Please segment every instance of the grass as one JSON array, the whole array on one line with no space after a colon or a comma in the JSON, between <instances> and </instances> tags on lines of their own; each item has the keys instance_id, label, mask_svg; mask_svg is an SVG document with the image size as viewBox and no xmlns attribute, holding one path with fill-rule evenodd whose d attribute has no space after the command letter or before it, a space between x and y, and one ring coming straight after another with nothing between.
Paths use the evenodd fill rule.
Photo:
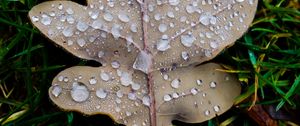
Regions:
<instances>
[{"instance_id":1,"label":"grass","mask_svg":"<svg viewBox=\"0 0 300 126\"><path fill-rule=\"evenodd\" d=\"M300 4L298 0L260 0L258 10L254 21L248 32L231 47L214 59L214 62L219 62L225 64L229 68L228 72L236 73L243 86L243 92L236 100L236 107L227 112L223 115L201 124L192 124L195 125L250 125L259 124L260 122L254 119L249 109L261 104L264 108L271 108L278 111L265 111L273 117L278 125L291 125L299 123L300 103L300 39L299 35L300 23ZM68 67L76 65L89 64L90 62L79 59L65 52L61 49L56 47L40 34L38 30L31 25L27 17L27 12L35 5L41 2L36 0L1 0L0 5L0 112L0 125L49 125L53 126L58 125L103 125L103 122L113 122L106 116L95 116L87 117L75 112L64 112L57 108L48 98L48 89L54 76L60 71ZM179 122L173 122L177 125L186 125ZM105 125L114 125L112 123Z\"/></svg>"}]
</instances>

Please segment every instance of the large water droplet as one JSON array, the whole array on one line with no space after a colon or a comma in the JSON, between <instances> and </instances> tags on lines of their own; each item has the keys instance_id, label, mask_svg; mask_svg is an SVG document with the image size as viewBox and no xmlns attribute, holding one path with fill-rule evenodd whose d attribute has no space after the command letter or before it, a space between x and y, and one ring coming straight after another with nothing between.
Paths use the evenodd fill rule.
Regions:
<instances>
[{"instance_id":1,"label":"large water droplet","mask_svg":"<svg viewBox=\"0 0 300 126\"><path fill-rule=\"evenodd\" d=\"M161 33L162 31L162 33L166 31L167 31L167 25L165 24L160 24L158 28Z\"/></svg>"},{"instance_id":2,"label":"large water droplet","mask_svg":"<svg viewBox=\"0 0 300 126\"><path fill-rule=\"evenodd\" d=\"M81 83L75 82L74 82L72 87L71 94L72 99L77 102L83 102L87 100L88 98L90 93L85 85Z\"/></svg>"},{"instance_id":3,"label":"large water droplet","mask_svg":"<svg viewBox=\"0 0 300 126\"><path fill-rule=\"evenodd\" d=\"M131 88L134 90L139 90L141 86L139 85L141 84L134 83L132 85L131 83Z\"/></svg>"}]
</instances>

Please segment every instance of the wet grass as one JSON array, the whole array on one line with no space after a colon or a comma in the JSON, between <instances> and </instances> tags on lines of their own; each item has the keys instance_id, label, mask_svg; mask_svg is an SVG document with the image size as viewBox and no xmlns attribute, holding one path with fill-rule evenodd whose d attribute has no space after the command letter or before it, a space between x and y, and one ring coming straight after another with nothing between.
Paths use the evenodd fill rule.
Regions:
<instances>
[{"instance_id":1,"label":"wet grass","mask_svg":"<svg viewBox=\"0 0 300 126\"><path fill-rule=\"evenodd\" d=\"M253 107L254 104L263 106L268 114L274 118L279 125L289 125L299 123L293 118L299 117L300 109L300 88L299 84L300 80L300 39L299 35L300 23L300 5L298 0L263 0L259 2L259 7L254 21L248 32L231 47L218 56L214 61L223 63L229 68L228 72L236 73L243 86L243 93L236 100L236 106L221 116L201 124L192 124L195 125L207 125L211 126L216 125L251 125L259 123L251 118L249 109ZM0 125L49 125L53 126L58 125L103 125L103 122L112 122L107 116L97 116L87 117L74 112L64 112L57 108L48 98L48 89L54 76L60 71L71 66L88 63L87 61L81 60L65 52L60 48L56 47L44 37L28 22L27 13L31 7L42 1L32 0L1 0L0 5ZM179 122L173 122L177 125L186 125Z\"/></svg>"}]
</instances>

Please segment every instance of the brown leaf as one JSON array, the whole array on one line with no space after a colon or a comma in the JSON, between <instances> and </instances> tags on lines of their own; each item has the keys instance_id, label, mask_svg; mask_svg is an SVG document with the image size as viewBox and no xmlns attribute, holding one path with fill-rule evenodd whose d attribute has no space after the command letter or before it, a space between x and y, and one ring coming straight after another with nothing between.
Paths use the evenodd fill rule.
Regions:
<instances>
[{"instance_id":1,"label":"brown leaf","mask_svg":"<svg viewBox=\"0 0 300 126\"><path fill-rule=\"evenodd\" d=\"M86 7L70 1L51 1L42 3L32 8L29 14L32 23L45 35L54 42L73 54L81 58L100 62L104 66L99 68L85 67L72 67L58 74L49 90L49 95L52 101L63 109L78 111L88 115L99 114L108 114L119 123L130 125L171 125L172 120L179 120L192 123L205 121L223 113L231 107L234 99L240 92L240 87L237 80L231 75L214 71L221 66L214 64L196 65L213 58L226 47L232 45L247 29L253 19L257 4L257 0L167 0L122 0L118 1L104 0L89 0Z\"/></svg>"}]
</instances>

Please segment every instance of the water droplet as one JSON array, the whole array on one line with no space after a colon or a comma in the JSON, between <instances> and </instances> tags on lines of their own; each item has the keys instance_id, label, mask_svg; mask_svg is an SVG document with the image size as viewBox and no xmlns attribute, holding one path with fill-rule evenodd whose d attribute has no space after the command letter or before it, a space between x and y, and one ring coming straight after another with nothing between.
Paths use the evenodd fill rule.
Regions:
<instances>
[{"instance_id":1,"label":"water droplet","mask_svg":"<svg viewBox=\"0 0 300 126\"><path fill-rule=\"evenodd\" d=\"M73 8L67 8L66 10L67 14L71 14L70 15L74 13L75 12L71 9Z\"/></svg>"},{"instance_id":2,"label":"water droplet","mask_svg":"<svg viewBox=\"0 0 300 126\"><path fill-rule=\"evenodd\" d=\"M132 85L131 83L131 88L134 90L139 90L141 86L139 85L141 84L134 83Z\"/></svg>"},{"instance_id":3,"label":"water droplet","mask_svg":"<svg viewBox=\"0 0 300 126\"><path fill-rule=\"evenodd\" d=\"M206 13L204 14L202 14L199 18L200 23L206 26L210 24L216 24L217 20L218 19L214 16L210 14Z\"/></svg>"},{"instance_id":4,"label":"water droplet","mask_svg":"<svg viewBox=\"0 0 300 126\"><path fill-rule=\"evenodd\" d=\"M123 96L123 94L121 90L118 90L116 93L117 97L122 98Z\"/></svg>"},{"instance_id":5,"label":"water droplet","mask_svg":"<svg viewBox=\"0 0 300 126\"><path fill-rule=\"evenodd\" d=\"M172 11L168 11L167 14L168 17L173 18L175 17L174 13Z\"/></svg>"},{"instance_id":6,"label":"water droplet","mask_svg":"<svg viewBox=\"0 0 300 126\"><path fill-rule=\"evenodd\" d=\"M62 82L64 77L65 76L58 76L58 81Z\"/></svg>"},{"instance_id":7,"label":"water droplet","mask_svg":"<svg viewBox=\"0 0 300 126\"><path fill-rule=\"evenodd\" d=\"M120 12L122 13L119 13L118 18L123 22L129 22L130 20L128 15L124 13Z\"/></svg>"},{"instance_id":8,"label":"water droplet","mask_svg":"<svg viewBox=\"0 0 300 126\"><path fill-rule=\"evenodd\" d=\"M168 80L169 78L170 77L166 74L164 74L163 77L164 80Z\"/></svg>"},{"instance_id":9,"label":"water droplet","mask_svg":"<svg viewBox=\"0 0 300 126\"><path fill-rule=\"evenodd\" d=\"M86 43L86 42L83 38L79 38L78 40L77 38L77 44L81 47L83 47Z\"/></svg>"},{"instance_id":10,"label":"water droplet","mask_svg":"<svg viewBox=\"0 0 300 126\"><path fill-rule=\"evenodd\" d=\"M165 24L160 24L158 28L161 33L162 31L162 33L166 31L167 31L167 25Z\"/></svg>"},{"instance_id":11,"label":"water droplet","mask_svg":"<svg viewBox=\"0 0 300 126\"><path fill-rule=\"evenodd\" d=\"M116 112L120 112L121 111L120 107L116 107L115 110Z\"/></svg>"},{"instance_id":12,"label":"water droplet","mask_svg":"<svg viewBox=\"0 0 300 126\"><path fill-rule=\"evenodd\" d=\"M32 16L31 19L34 23L35 22L39 21L39 18L36 16Z\"/></svg>"},{"instance_id":13,"label":"water droplet","mask_svg":"<svg viewBox=\"0 0 300 126\"><path fill-rule=\"evenodd\" d=\"M169 0L169 4L175 6L179 4L180 2L180 0Z\"/></svg>"},{"instance_id":14,"label":"water droplet","mask_svg":"<svg viewBox=\"0 0 300 126\"><path fill-rule=\"evenodd\" d=\"M191 47L194 41L196 40L194 36L192 35L182 35L181 38L181 42L184 46L189 47Z\"/></svg>"},{"instance_id":15,"label":"water droplet","mask_svg":"<svg viewBox=\"0 0 300 126\"><path fill-rule=\"evenodd\" d=\"M210 42L210 47L214 49L218 48L218 46L219 46L217 42L213 41L214 42Z\"/></svg>"},{"instance_id":16,"label":"water droplet","mask_svg":"<svg viewBox=\"0 0 300 126\"><path fill-rule=\"evenodd\" d=\"M189 54L185 51L184 50L181 54L182 59L186 61L189 59Z\"/></svg>"},{"instance_id":17,"label":"water droplet","mask_svg":"<svg viewBox=\"0 0 300 126\"><path fill-rule=\"evenodd\" d=\"M236 0L236 2L244 2L244 0Z\"/></svg>"},{"instance_id":18,"label":"water droplet","mask_svg":"<svg viewBox=\"0 0 300 126\"><path fill-rule=\"evenodd\" d=\"M171 101L172 99L172 97L168 94L166 95L164 95L163 100L166 101Z\"/></svg>"},{"instance_id":19,"label":"water droplet","mask_svg":"<svg viewBox=\"0 0 300 126\"><path fill-rule=\"evenodd\" d=\"M117 61L112 61L111 64L112 67L116 69L120 67L120 63Z\"/></svg>"},{"instance_id":20,"label":"water droplet","mask_svg":"<svg viewBox=\"0 0 300 126\"><path fill-rule=\"evenodd\" d=\"M89 83L92 84L92 85L97 83L97 79L96 81L95 77L91 77L93 78L90 78Z\"/></svg>"},{"instance_id":21,"label":"water droplet","mask_svg":"<svg viewBox=\"0 0 300 126\"><path fill-rule=\"evenodd\" d=\"M132 78L131 74L130 74L126 72L122 72L120 79L122 85L125 86L129 86L132 82Z\"/></svg>"},{"instance_id":22,"label":"water droplet","mask_svg":"<svg viewBox=\"0 0 300 126\"><path fill-rule=\"evenodd\" d=\"M108 81L110 79L110 75L109 74L105 72L101 72L100 75L101 79L104 81Z\"/></svg>"},{"instance_id":23,"label":"water droplet","mask_svg":"<svg viewBox=\"0 0 300 126\"><path fill-rule=\"evenodd\" d=\"M99 11L91 11L90 13L89 11L89 16L93 19L97 19L99 14Z\"/></svg>"},{"instance_id":24,"label":"water droplet","mask_svg":"<svg viewBox=\"0 0 300 126\"><path fill-rule=\"evenodd\" d=\"M176 92L172 94L172 97L176 99L177 98L179 98L179 93Z\"/></svg>"},{"instance_id":25,"label":"water droplet","mask_svg":"<svg viewBox=\"0 0 300 126\"><path fill-rule=\"evenodd\" d=\"M213 81L213 82L210 83L210 87L212 88L216 88L217 84L217 83Z\"/></svg>"},{"instance_id":26,"label":"water droplet","mask_svg":"<svg viewBox=\"0 0 300 126\"><path fill-rule=\"evenodd\" d=\"M132 92L131 92L129 93L128 94L128 99L132 100L136 100L137 98L136 99L136 94Z\"/></svg>"},{"instance_id":27,"label":"water droplet","mask_svg":"<svg viewBox=\"0 0 300 126\"><path fill-rule=\"evenodd\" d=\"M130 29L132 32L136 33L137 31L137 25L135 24L131 24Z\"/></svg>"},{"instance_id":28,"label":"water droplet","mask_svg":"<svg viewBox=\"0 0 300 126\"><path fill-rule=\"evenodd\" d=\"M74 31L73 27L66 27L62 32L65 37L71 37L73 34L73 29Z\"/></svg>"},{"instance_id":29,"label":"water droplet","mask_svg":"<svg viewBox=\"0 0 300 126\"><path fill-rule=\"evenodd\" d=\"M50 17L48 15L44 14L42 14L41 18L42 16L41 23L44 25L50 25L52 21Z\"/></svg>"},{"instance_id":30,"label":"water droplet","mask_svg":"<svg viewBox=\"0 0 300 126\"><path fill-rule=\"evenodd\" d=\"M107 93L104 89L100 88L96 90L96 96L99 98L103 99L107 97Z\"/></svg>"},{"instance_id":31,"label":"water droplet","mask_svg":"<svg viewBox=\"0 0 300 126\"><path fill-rule=\"evenodd\" d=\"M77 102L83 102L87 100L89 96L89 92L90 93L85 85L81 84L83 83L74 82L72 87L71 94L72 99Z\"/></svg>"},{"instance_id":32,"label":"water droplet","mask_svg":"<svg viewBox=\"0 0 300 126\"><path fill-rule=\"evenodd\" d=\"M105 20L109 22L111 22L113 19L113 17L111 13L106 12L103 17L104 19Z\"/></svg>"},{"instance_id":33,"label":"water droplet","mask_svg":"<svg viewBox=\"0 0 300 126\"><path fill-rule=\"evenodd\" d=\"M56 97L57 97L61 94L62 90L62 88L58 85L54 85L52 89L52 92L51 93Z\"/></svg>"},{"instance_id":34,"label":"water droplet","mask_svg":"<svg viewBox=\"0 0 300 126\"><path fill-rule=\"evenodd\" d=\"M193 88L189 91L194 95L196 95L198 93L198 89L194 88Z\"/></svg>"},{"instance_id":35,"label":"water droplet","mask_svg":"<svg viewBox=\"0 0 300 126\"><path fill-rule=\"evenodd\" d=\"M128 111L124 112L126 113L126 116L131 116L132 114L132 113Z\"/></svg>"},{"instance_id":36,"label":"water droplet","mask_svg":"<svg viewBox=\"0 0 300 126\"><path fill-rule=\"evenodd\" d=\"M89 26L84 22L80 21L79 20L76 26L76 27L79 31L83 32L87 30Z\"/></svg>"},{"instance_id":37,"label":"water droplet","mask_svg":"<svg viewBox=\"0 0 300 126\"><path fill-rule=\"evenodd\" d=\"M121 36L120 29L121 31L121 26L117 24L114 24L112 27L111 32L114 38L117 39Z\"/></svg>"},{"instance_id":38,"label":"water droplet","mask_svg":"<svg viewBox=\"0 0 300 126\"><path fill-rule=\"evenodd\" d=\"M219 112L220 111L220 107L217 105L216 104L213 108L215 112Z\"/></svg>"},{"instance_id":39,"label":"water droplet","mask_svg":"<svg viewBox=\"0 0 300 126\"><path fill-rule=\"evenodd\" d=\"M101 58L104 56L104 52L103 51L99 51L98 53L98 57Z\"/></svg>"},{"instance_id":40,"label":"water droplet","mask_svg":"<svg viewBox=\"0 0 300 126\"><path fill-rule=\"evenodd\" d=\"M204 113L207 117L208 116L210 115L210 111L209 110L205 110Z\"/></svg>"},{"instance_id":41,"label":"water droplet","mask_svg":"<svg viewBox=\"0 0 300 126\"><path fill-rule=\"evenodd\" d=\"M171 87L176 89L179 88L180 84L180 80L178 79L174 79L171 83Z\"/></svg>"},{"instance_id":42,"label":"water droplet","mask_svg":"<svg viewBox=\"0 0 300 126\"><path fill-rule=\"evenodd\" d=\"M197 85L201 86L202 84L203 86L203 81L201 80L196 80Z\"/></svg>"},{"instance_id":43,"label":"water droplet","mask_svg":"<svg viewBox=\"0 0 300 126\"><path fill-rule=\"evenodd\" d=\"M169 44L170 41L167 39L160 39L157 43L156 47L157 49L157 50L161 51L165 51L171 47Z\"/></svg>"},{"instance_id":44,"label":"water droplet","mask_svg":"<svg viewBox=\"0 0 300 126\"><path fill-rule=\"evenodd\" d=\"M66 19L69 24L71 24L75 23L75 18L74 20L73 16L68 15L67 17L66 15Z\"/></svg>"},{"instance_id":45,"label":"water droplet","mask_svg":"<svg viewBox=\"0 0 300 126\"><path fill-rule=\"evenodd\" d=\"M151 55L144 51L140 51L140 52L136 58L134 63L133 66L134 69L139 70L145 73L148 73L149 71L150 66L152 63L152 57Z\"/></svg>"},{"instance_id":46,"label":"water droplet","mask_svg":"<svg viewBox=\"0 0 300 126\"><path fill-rule=\"evenodd\" d=\"M142 103L147 106L150 106L150 97L148 96L144 96L142 99Z\"/></svg>"}]
</instances>

